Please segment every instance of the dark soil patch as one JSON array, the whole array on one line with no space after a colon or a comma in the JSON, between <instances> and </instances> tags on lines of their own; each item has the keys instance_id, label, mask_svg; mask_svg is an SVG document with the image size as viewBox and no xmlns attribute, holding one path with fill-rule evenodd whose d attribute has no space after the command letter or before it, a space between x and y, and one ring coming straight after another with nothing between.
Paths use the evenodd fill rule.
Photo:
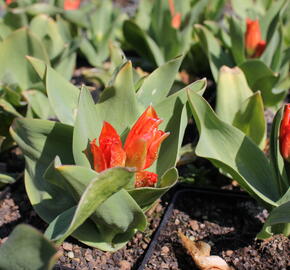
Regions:
<instances>
[{"instance_id":1,"label":"dark soil patch","mask_svg":"<svg viewBox=\"0 0 290 270\"><path fill-rule=\"evenodd\" d=\"M167 203L164 201L158 203L155 207L147 212L149 226L144 233L138 232L132 240L125 247L118 251L113 253L101 251L84 245L72 238L68 238L59 249L62 254L58 262L59 265L74 269L88 270L97 269L99 270L104 269L120 269L124 270L131 269L136 269L142 259L144 253L147 249L152 237L161 220L165 207ZM29 224L43 232L48 225L39 218L33 209L26 194L23 181L21 180L11 186L7 186L4 190L0 191L0 244L4 242L17 224L24 223Z\"/></svg>"},{"instance_id":2,"label":"dark soil patch","mask_svg":"<svg viewBox=\"0 0 290 270\"><path fill-rule=\"evenodd\" d=\"M158 238L152 255L144 269L176 269L189 270L197 269L189 255L187 255L178 237L177 232L180 231L192 240L202 240L208 243L212 246L212 255L218 255L222 257L231 265L238 269L252 270L281 269L289 269L290 265L290 240L282 235L278 235L266 241L255 240L256 233L262 228L262 223L267 215L267 212L261 208L252 200L239 197L224 196L211 194L192 192L185 192L180 195L172 209L172 213L168 220L164 225Z\"/></svg>"}]
</instances>

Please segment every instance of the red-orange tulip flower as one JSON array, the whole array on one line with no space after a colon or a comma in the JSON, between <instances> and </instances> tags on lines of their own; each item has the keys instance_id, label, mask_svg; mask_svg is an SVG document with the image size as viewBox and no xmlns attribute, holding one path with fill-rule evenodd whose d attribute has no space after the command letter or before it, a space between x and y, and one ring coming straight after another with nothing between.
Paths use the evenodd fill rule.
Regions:
<instances>
[{"instance_id":1,"label":"red-orange tulip flower","mask_svg":"<svg viewBox=\"0 0 290 270\"><path fill-rule=\"evenodd\" d=\"M90 146L94 162L94 168L98 173L106 169L118 166L136 167L137 172L135 178L135 187L154 186L158 179L157 174L144 170L150 167L157 158L159 149L162 142L169 134L157 129L162 121L158 116L156 112L152 106L149 106L139 118L130 131L123 148L121 140L115 129L105 121L99 138L99 146L97 146L95 138L90 144Z\"/></svg>"},{"instance_id":2,"label":"red-orange tulip flower","mask_svg":"<svg viewBox=\"0 0 290 270\"><path fill-rule=\"evenodd\" d=\"M171 26L176 29L179 29L181 24L181 13L176 13L175 11L174 0L168 0L169 7L172 19L171 20Z\"/></svg>"},{"instance_id":3,"label":"red-orange tulip flower","mask_svg":"<svg viewBox=\"0 0 290 270\"><path fill-rule=\"evenodd\" d=\"M82 0L65 0L64 3L64 9L67 10L75 10L79 8L81 1Z\"/></svg>"},{"instance_id":4,"label":"red-orange tulip flower","mask_svg":"<svg viewBox=\"0 0 290 270\"><path fill-rule=\"evenodd\" d=\"M254 20L246 19L247 27L245 35L245 43L247 54L250 57L260 57L265 49L266 45L266 43L262 38L259 21L258 20Z\"/></svg>"},{"instance_id":5,"label":"red-orange tulip flower","mask_svg":"<svg viewBox=\"0 0 290 270\"><path fill-rule=\"evenodd\" d=\"M281 122L280 129L279 139L280 147L280 152L283 158L290 162L290 104L288 104L285 106L283 118Z\"/></svg>"},{"instance_id":6,"label":"red-orange tulip flower","mask_svg":"<svg viewBox=\"0 0 290 270\"><path fill-rule=\"evenodd\" d=\"M9 5L11 4L13 0L6 0L6 4Z\"/></svg>"}]
</instances>

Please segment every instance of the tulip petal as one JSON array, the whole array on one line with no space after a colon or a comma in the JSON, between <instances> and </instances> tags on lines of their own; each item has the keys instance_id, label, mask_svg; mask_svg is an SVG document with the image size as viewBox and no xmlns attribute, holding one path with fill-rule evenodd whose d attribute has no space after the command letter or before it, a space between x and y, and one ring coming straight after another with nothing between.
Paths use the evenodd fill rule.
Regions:
<instances>
[{"instance_id":1,"label":"tulip petal","mask_svg":"<svg viewBox=\"0 0 290 270\"><path fill-rule=\"evenodd\" d=\"M180 13L176 13L172 18L171 22L171 26L176 29L179 29L181 24L181 15Z\"/></svg>"},{"instance_id":2,"label":"tulip petal","mask_svg":"<svg viewBox=\"0 0 290 270\"><path fill-rule=\"evenodd\" d=\"M131 140L130 146L125 149L126 153L126 166L129 167L135 167L138 171L143 169L145 165L147 152L147 142L141 137L137 138L135 138L132 142Z\"/></svg>"},{"instance_id":3,"label":"tulip petal","mask_svg":"<svg viewBox=\"0 0 290 270\"><path fill-rule=\"evenodd\" d=\"M281 121L279 137L280 148L280 152L283 158L287 160L288 161L290 161L290 104L286 104L285 107L282 121Z\"/></svg>"},{"instance_id":4,"label":"tulip petal","mask_svg":"<svg viewBox=\"0 0 290 270\"><path fill-rule=\"evenodd\" d=\"M113 163L118 165L114 165L116 166L120 165L116 163L118 159L120 159L120 163L123 164L122 157L124 156L124 152L122 148L122 143L120 137L117 132L112 125L107 122L104 122L102 130L99 138L99 142L100 148L104 156L107 168L111 168L112 158L114 159ZM114 150L112 151L112 148L114 144ZM112 153L113 151L114 157L112 157ZM117 158L118 154L120 156Z\"/></svg>"},{"instance_id":5,"label":"tulip petal","mask_svg":"<svg viewBox=\"0 0 290 270\"><path fill-rule=\"evenodd\" d=\"M159 129L155 136L153 141L150 145L148 149L147 154L146 161L144 169L150 167L157 158L158 157L158 153L161 143L168 137L170 133L168 132L166 133L160 130Z\"/></svg>"},{"instance_id":6,"label":"tulip petal","mask_svg":"<svg viewBox=\"0 0 290 270\"><path fill-rule=\"evenodd\" d=\"M100 172L106 169L107 168L105 160L103 154L101 150L97 145L96 143L96 139L95 139L91 142L90 143L90 149L93 156L94 170L98 172Z\"/></svg>"},{"instance_id":7,"label":"tulip petal","mask_svg":"<svg viewBox=\"0 0 290 270\"><path fill-rule=\"evenodd\" d=\"M266 42L262 40L262 41L259 42L256 47L256 50L253 56L254 58L256 57L260 57L264 51L266 47Z\"/></svg>"},{"instance_id":8,"label":"tulip petal","mask_svg":"<svg viewBox=\"0 0 290 270\"><path fill-rule=\"evenodd\" d=\"M135 175L135 186L136 188L145 187L154 187L158 180L158 175L155 173L147 171L140 171L142 172L137 172Z\"/></svg>"},{"instance_id":9,"label":"tulip petal","mask_svg":"<svg viewBox=\"0 0 290 270\"><path fill-rule=\"evenodd\" d=\"M155 122L160 120L157 115L156 111L155 110L152 106L148 106L146 110L144 112L138 119L131 129L127 137L124 148L125 150L132 141L134 137L136 137L140 135L150 128Z\"/></svg>"},{"instance_id":10,"label":"tulip petal","mask_svg":"<svg viewBox=\"0 0 290 270\"><path fill-rule=\"evenodd\" d=\"M111 152L110 167L111 168L118 166L124 167L125 165L126 157L126 153L123 149L122 146L115 144L113 144L111 148Z\"/></svg>"},{"instance_id":11,"label":"tulip petal","mask_svg":"<svg viewBox=\"0 0 290 270\"><path fill-rule=\"evenodd\" d=\"M79 8L81 1L79 0L65 0L64 3L64 9L67 10L74 10Z\"/></svg>"},{"instance_id":12,"label":"tulip petal","mask_svg":"<svg viewBox=\"0 0 290 270\"><path fill-rule=\"evenodd\" d=\"M265 48L266 44L266 42L262 40L262 36L260 28L259 20L253 20L247 19L246 21L247 27L245 35L245 43L246 49L248 56L253 57L258 57L261 55Z\"/></svg>"}]
</instances>

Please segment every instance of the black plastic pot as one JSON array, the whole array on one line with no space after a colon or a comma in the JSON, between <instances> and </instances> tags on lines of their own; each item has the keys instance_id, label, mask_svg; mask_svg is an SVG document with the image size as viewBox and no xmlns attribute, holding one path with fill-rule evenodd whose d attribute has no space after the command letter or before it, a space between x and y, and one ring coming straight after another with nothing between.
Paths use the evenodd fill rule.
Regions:
<instances>
[{"instance_id":1,"label":"black plastic pot","mask_svg":"<svg viewBox=\"0 0 290 270\"><path fill-rule=\"evenodd\" d=\"M196 198L198 197L203 198L214 198L217 200L241 201L245 201L254 200L247 194L242 192L223 190L204 189L196 188L183 188L175 193L171 202L168 206L165 213L163 218L152 240L151 241L147 251L140 265L136 270L145 270L145 266L149 261L152 256L158 241L160 234L167 224L172 214L173 210L176 206L176 202L185 195L189 193Z\"/></svg>"}]
</instances>

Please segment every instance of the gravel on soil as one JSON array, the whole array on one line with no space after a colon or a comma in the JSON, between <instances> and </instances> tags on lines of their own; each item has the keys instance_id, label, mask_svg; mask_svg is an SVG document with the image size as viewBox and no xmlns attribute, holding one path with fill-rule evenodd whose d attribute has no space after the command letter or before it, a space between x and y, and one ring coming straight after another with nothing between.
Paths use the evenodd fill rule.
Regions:
<instances>
[{"instance_id":1,"label":"gravel on soil","mask_svg":"<svg viewBox=\"0 0 290 270\"><path fill-rule=\"evenodd\" d=\"M180 241L177 234L179 230L193 241L202 240L210 244L212 248L211 254L220 256L236 269L251 270L263 270L278 269L283 270L290 269L290 242L288 238L282 235L278 235L266 241L255 240L255 237L261 228L262 224L267 216L267 211L258 206L253 200L242 200L238 198L223 197L219 197L208 195L200 195L196 193L185 193L178 197L178 198L168 221L162 229L151 257L147 263L144 269L149 270L149 269L192 270L197 269L194 264L191 257L187 254Z\"/></svg>"}]
</instances>

